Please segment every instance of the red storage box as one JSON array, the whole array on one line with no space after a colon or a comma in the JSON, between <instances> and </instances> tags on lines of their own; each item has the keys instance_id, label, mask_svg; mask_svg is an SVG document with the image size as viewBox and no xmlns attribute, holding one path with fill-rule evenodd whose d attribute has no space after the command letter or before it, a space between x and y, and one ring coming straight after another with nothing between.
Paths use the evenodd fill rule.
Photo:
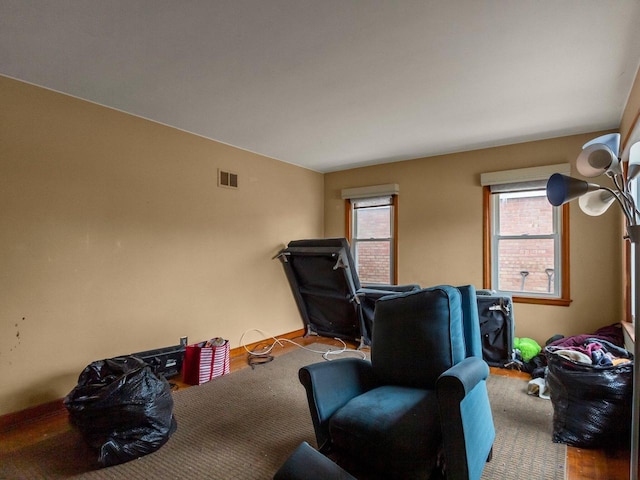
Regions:
<instances>
[{"instance_id":1,"label":"red storage box","mask_svg":"<svg viewBox=\"0 0 640 480\"><path fill-rule=\"evenodd\" d=\"M229 358L230 354L230 346L228 340L223 340L223 343L211 341L209 342L203 342L196 344L186 346L185 351L182 369L182 378L183 382L191 385L199 385L207 382L216 377L228 374L230 370Z\"/></svg>"}]
</instances>

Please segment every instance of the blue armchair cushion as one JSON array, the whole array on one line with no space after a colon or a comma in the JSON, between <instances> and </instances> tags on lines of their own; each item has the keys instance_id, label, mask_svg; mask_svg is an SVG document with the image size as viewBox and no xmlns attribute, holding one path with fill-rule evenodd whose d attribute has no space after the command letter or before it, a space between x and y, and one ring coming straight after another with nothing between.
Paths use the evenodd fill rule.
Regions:
<instances>
[{"instance_id":1,"label":"blue armchair cushion","mask_svg":"<svg viewBox=\"0 0 640 480\"><path fill-rule=\"evenodd\" d=\"M345 405L353 398L371 389L376 385L370 362L357 358L345 358L331 361L318 363L306 366L299 370L299 378L306 391L318 447L322 452L330 445L329 420L335 412Z\"/></svg>"},{"instance_id":2,"label":"blue armchair cushion","mask_svg":"<svg viewBox=\"0 0 640 480\"><path fill-rule=\"evenodd\" d=\"M430 468L435 462L441 439L436 392L432 390L427 390L398 386L381 386L354 398L336 412L330 421L329 429L333 443L337 448L359 457L357 461L374 469L388 471L415 471L421 468Z\"/></svg>"},{"instance_id":3,"label":"blue armchair cushion","mask_svg":"<svg viewBox=\"0 0 640 480\"><path fill-rule=\"evenodd\" d=\"M466 357L465 346L461 294L458 289L450 286L440 286L381 298L376 305L373 335L373 346L371 354L373 370L380 384L397 385L428 389L434 389L438 377L449 368Z\"/></svg>"}]
</instances>

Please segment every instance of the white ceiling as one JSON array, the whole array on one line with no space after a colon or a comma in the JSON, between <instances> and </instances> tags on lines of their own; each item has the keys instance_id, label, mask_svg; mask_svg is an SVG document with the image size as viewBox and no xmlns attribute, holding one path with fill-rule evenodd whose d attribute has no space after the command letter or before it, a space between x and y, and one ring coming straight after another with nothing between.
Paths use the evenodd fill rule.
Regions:
<instances>
[{"instance_id":1,"label":"white ceiling","mask_svg":"<svg viewBox=\"0 0 640 480\"><path fill-rule=\"evenodd\" d=\"M166 124L212 139L321 172L613 128L617 128L640 62L640 0L108 0L0 0L0 73Z\"/></svg>"}]
</instances>

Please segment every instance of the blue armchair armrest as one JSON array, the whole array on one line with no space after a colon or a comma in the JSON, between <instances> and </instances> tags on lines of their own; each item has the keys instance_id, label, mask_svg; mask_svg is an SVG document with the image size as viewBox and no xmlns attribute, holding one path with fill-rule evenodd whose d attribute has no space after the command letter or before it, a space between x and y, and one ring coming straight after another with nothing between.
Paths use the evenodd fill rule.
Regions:
<instances>
[{"instance_id":1,"label":"blue armchair armrest","mask_svg":"<svg viewBox=\"0 0 640 480\"><path fill-rule=\"evenodd\" d=\"M439 394L444 394L450 399L454 399L459 402L481 381L486 380L489 374L489 368L486 362L480 358L476 357L467 357L462 361L445 371L437 380L437 389Z\"/></svg>"},{"instance_id":2,"label":"blue armchair armrest","mask_svg":"<svg viewBox=\"0 0 640 480\"><path fill-rule=\"evenodd\" d=\"M447 480L465 479L476 480L480 478L485 462L490 460L495 433L486 385L489 369L485 361L477 357L469 357L444 372L438 379L436 385L440 418L446 454Z\"/></svg>"},{"instance_id":3,"label":"blue armchair armrest","mask_svg":"<svg viewBox=\"0 0 640 480\"><path fill-rule=\"evenodd\" d=\"M328 428L329 420L334 413L353 398L373 388L376 383L370 362L357 358L346 358L331 361L318 363L302 367L299 371L299 378L301 383L305 387L319 450L323 452L330 448L330 438Z\"/></svg>"}]
</instances>

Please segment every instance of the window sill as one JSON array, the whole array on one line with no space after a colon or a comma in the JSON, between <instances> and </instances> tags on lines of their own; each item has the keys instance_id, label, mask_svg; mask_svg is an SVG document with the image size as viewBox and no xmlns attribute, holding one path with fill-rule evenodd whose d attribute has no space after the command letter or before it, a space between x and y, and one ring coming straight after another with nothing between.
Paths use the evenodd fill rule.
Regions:
<instances>
[{"instance_id":1,"label":"window sill","mask_svg":"<svg viewBox=\"0 0 640 480\"><path fill-rule=\"evenodd\" d=\"M621 323L624 331L631 341L631 342L635 342L635 333L633 324L631 322L623 321Z\"/></svg>"},{"instance_id":2,"label":"window sill","mask_svg":"<svg viewBox=\"0 0 640 480\"><path fill-rule=\"evenodd\" d=\"M540 305L565 306L570 306L572 300L568 299L537 298L531 297L515 296L515 294L512 298L513 302L516 303L537 304Z\"/></svg>"}]
</instances>

